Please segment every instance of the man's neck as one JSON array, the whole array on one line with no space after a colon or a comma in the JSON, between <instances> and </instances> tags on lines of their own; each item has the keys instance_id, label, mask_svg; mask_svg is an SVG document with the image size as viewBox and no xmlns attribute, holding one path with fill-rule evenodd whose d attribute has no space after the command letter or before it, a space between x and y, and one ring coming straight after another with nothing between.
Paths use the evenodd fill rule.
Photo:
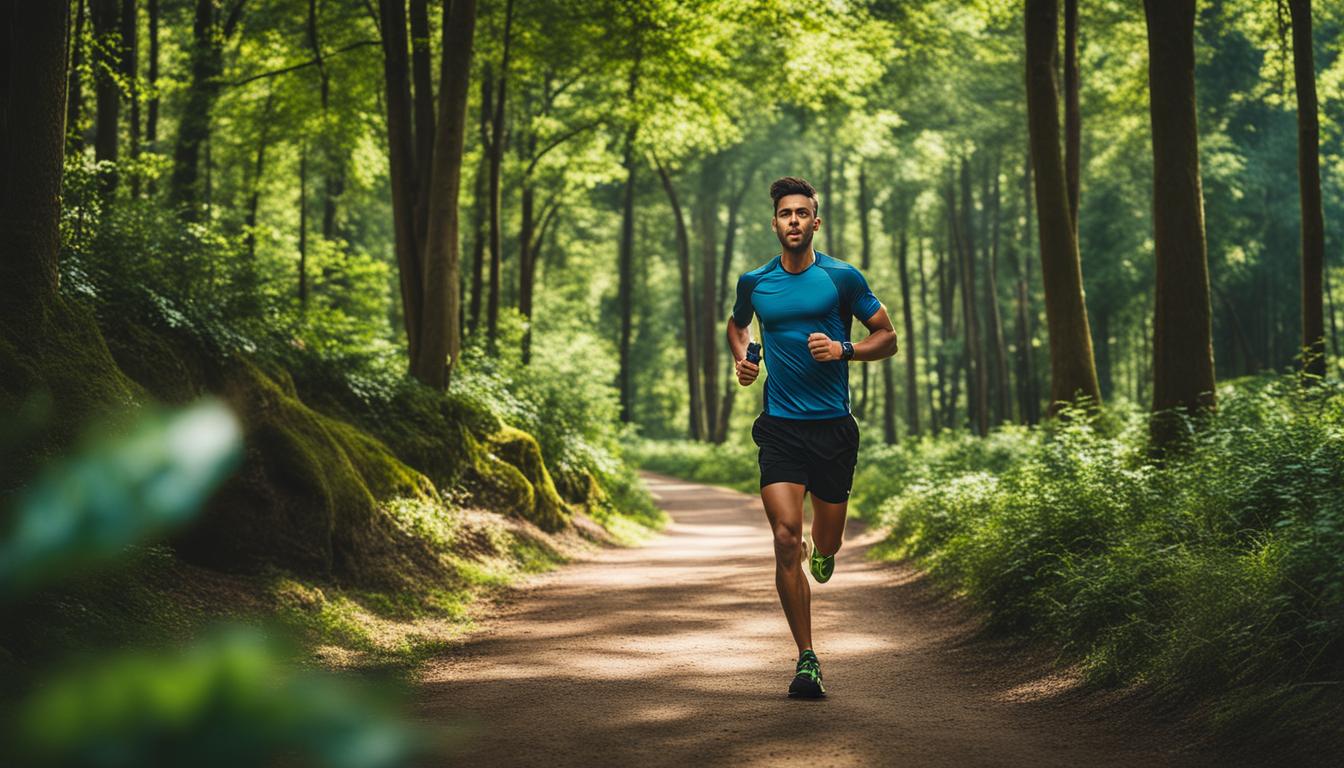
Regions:
<instances>
[{"instance_id":1,"label":"man's neck","mask_svg":"<svg viewBox=\"0 0 1344 768\"><path fill-rule=\"evenodd\" d=\"M801 272L811 266L815 259L815 250L810 246L804 250L794 251L787 249L782 249L781 256L781 264L786 271L793 273Z\"/></svg>"}]
</instances>

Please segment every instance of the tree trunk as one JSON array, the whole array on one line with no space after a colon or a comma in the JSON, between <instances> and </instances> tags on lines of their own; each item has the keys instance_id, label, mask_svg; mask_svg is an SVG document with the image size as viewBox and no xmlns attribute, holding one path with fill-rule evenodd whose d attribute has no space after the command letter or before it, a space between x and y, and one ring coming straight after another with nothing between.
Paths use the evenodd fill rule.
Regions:
<instances>
[{"instance_id":1,"label":"tree trunk","mask_svg":"<svg viewBox=\"0 0 1344 768\"><path fill-rule=\"evenodd\" d=\"M148 0L147 6L148 18L149 45L147 83L150 95L147 104L145 131L145 139L150 147L150 151L154 151L158 136L158 123L160 100L158 89L160 47L159 43L160 17L159 0Z\"/></svg>"},{"instance_id":2,"label":"tree trunk","mask_svg":"<svg viewBox=\"0 0 1344 768\"><path fill-rule=\"evenodd\" d=\"M427 237L430 190L430 172L435 138L434 98L432 76L432 57L427 0L410 0L409 12L413 91L414 135L416 179L415 228L417 242L425 242Z\"/></svg>"},{"instance_id":3,"label":"tree trunk","mask_svg":"<svg viewBox=\"0 0 1344 768\"><path fill-rule=\"evenodd\" d=\"M183 219L189 222L202 221L201 203L210 196L203 186L199 167L202 148L208 143L212 111L221 87L219 79L223 69L223 42L231 33L237 17L230 18L221 32L215 20L215 0L197 0L193 28L193 40L190 52L191 72L177 134L172 172L169 184L169 201L179 207Z\"/></svg>"},{"instance_id":4,"label":"tree trunk","mask_svg":"<svg viewBox=\"0 0 1344 768\"><path fill-rule=\"evenodd\" d=\"M274 92L270 91L264 104L260 125L260 130L251 182L248 210L245 220L245 239L247 251L248 269L255 274L255 252L256 240L255 233L259 203L261 181L265 165L265 154L269 140L269 128L274 100Z\"/></svg>"},{"instance_id":5,"label":"tree trunk","mask_svg":"<svg viewBox=\"0 0 1344 768\"><path fill-rule=\"evenodd\" d=\"M706 436L697 363L697 339L690 263L689 242L683 214L670 177L666 169L655 159L656 168L673 212L676 231L677 257L679 270L683 321L682 331L684 340L689 394L689 437L693 440L702 440Z\"/></svg>"},{"instance_id":6,"label":"tree trunk","mask_svg":"<svg viewBox=\"0 0 1344 768\"><path fill-rule=\"evenodd\" d=\"M821 200L818 207L818 217L823 220L822 230L825 243L825 252L829 255L835 256L833 230L831 219L831 212L834 202L832 197L833 187L833 150L831 142L826 142L823 188L821 192Z\"/></svg>"},{"instance_id":7,"label":"tree trunk","mask_svg":"<svg viewBox=\"0 0 1344 768\"><path fill-rule=\"evenodd\" d=\"M85 49L84 38L85 10L88 0L77 0L77 13L72 43L73 47L72 60L69 72L67 110L65 126L68 132L67 145L69 154L76 154L84 146L84 137L78 128L82 104L82 80L83 58Z\"/></svg>"},{"instance_id":8,"label":"tree trunk","mask_svg":"<svg viewBox=\"0 0 1344 768\"><path fill-rule=\"evenodd\" d=\"M498 85L493 106L492 131L489 147L489 244L490 252L489 291L487 299L487 346L493 350L497 342L501 283L502 251L501 230L501 171L505 139L505 110L511 50L511 33L513 14L513 0L506 0L502 52Z\"/></svg>"},{"instance_id":9,"label":"tree trunk","mask_svg":"<svg viewBox=\"0 0 1344 768\"><path fill-rule=\"evenodd\" d=\"M865 167L861 163L859 173L858 212L861 238L860 269L866 276L870 268L870 248L871 244L868 217L869 203ZM857 412L860 419L864 418L868 412L870 401L869 365L865 362L860 362L861 378L861 391L862 395Z\"/></svg>"},{"instance_id":10,"label":"tree trunk","mask_svg":"<svg viewBox=\"0 0 1344 768\"><path fill-rule=\"evenodd\" d=\"M883 430L884 442L889 445L896 443L897 439L896 421L895 414L897 407L892 361L890 357L882 359L882 374L884 395L883 420ZM909 434L916 434L913 430Z\"/></svg>"},{"instance_id":11,"label":"tree trunk","mask_svg":"<svg viewBox=\"0 0 1344 768\"><path fill-rule=\"evenodd\" d=\"M725 317L728 310L726 303L730 287L729 282L734 256L735 241L741 205L750 184L755 175L755 168L744 171L740 184L729 201L726 231L724 235L723 250L719 274L716 306L718 319ZM734 377L731 373L726 377L711 440L719 445L726 442L732 412L738 387Z\"/></svg>"},{"instance_id":12,"label":"tree trunk","mask_svg":"<svg viewBox=\"0 0 1344 768\"><path fill-rule=\"evenodd\" d=\"M637 166L634 156L634 146L639 124L632 122L627 128L624 145L622 162L627 174L623 192L621 231L618 256L618 307L620 316L618 385L620 400L620 420L625 423L633 421L633 380L631 364L631 350L633 319L633 298L634 276L633 263L634 231L634 204ZM638 89L641 54L636 37L634 54L627 89L627 103L633 106Z\"/></svg>"},{"instance_id":13,"label":"tree trunk","mask_svg":"<svg viewBox=\"0 0 1344 768\"><path fill-rule=\"evenodd\" d=\"M481 82L481 105L479 111L479 135L483 150L476 170L473 189L473 239L472 280L469 325L474 334L480 325L485 289L484 278L487 234L485 224L489 203L486 195L489 170L490 119L492 112L493 77L488 62L483 67Z\"/></svg>"},{"instance_id":14,"label":"tree trunk","mask_svg":"<svg viewBox=\"0 0 1344 768\"><path fill-rule=\"evenodd\" d=\"M530 363L531 357L533 293L535 276L535 269L533 249L534 207L534 189L528 181L524 180L522 185L521 200L521 214L519 242L519 310L524 320L521 354L524 365Z\"/></svg>"},{"instance_id":15,"label":"tree trunk","mask_svg":"<svg viewBox=\"0 0 1344 768\"><path fill-rule=\"evenodd\" d=\"M1058 17L1057 0L1027 0L1026 27L1027 52L1026 82L1031 150L1036 176L1036 199L1051 359L1051 412L1080 396L1092 399L1094 405L1101 404L1084 296L1078 247L1067 199L1067 185L1061 161L1057 95L1054 76Z\"/></svg>"},{"instance_id":16,"label":"tree trunk","mask_svg":"<svg viewBox=\"0 0 1344 768\"><path fill-rule=\"evenodd\" d=\"M1022 257L1020 261L1014 261L1017 273L1016 297L1018 358L1017 363L1019 410L1023 424L1034 425L1040 421L1039 399L1033 344L1033 333L1030 288L1031 283L1033 202L1034 191L1031 151L1029 144L1025 158L1022 191L1026 225L1023 229Z\"/></svg>"},{"instance_id":17,"label":"tree trunk","mask_svg":"<svg viewBox=\"0 0 1344 768\"><path fill-rule=\"evenodd\" d=\"M892 217L898 224L897 258L902 302L906 372L906 394L907 430L909 434L917 436L921 433L918 404L918 394L913 311L908 262L908 245L909 201L902 195L896 202ZM894 390L889 359L883 364L888 406L888 418L892 423L888 431L890 438L887 442L894 442Z\"/></svg>"},{"instance_id":18,"label":"tree trunk","mask_svg":"<svg viewBox=\"0 0 1344 768\"><path fill-rule=\"evenodd\" d=\"M1156 268L1156 295L1153 336L1154 386L1153 412L1162 414L1178 408L1190 414L1215 406L1210 300L1198 146L1194 69L1195 0L1144 0L1148 30L1150 102L1154 159L1154 241ZM1183 435L1185 421L1169 415L1154 415L1151 438L1155 449L1162 450Z\"/></svg>"},{"instance_id":19,"label":"tree trunk","mask_svg":"<svg viewBox=\"0 0 1344 768\"><path fill-rule=\"evenodd\" d=\"M307 144L305 139L301 145L299 172L300 180L299 209L299 234L298 243L299 253L298 276L298 294L301 311L306 310L308 297L308 289L306 275L307 237Z\"/></svg>"},{"instance_id":20,"label":"tree trunk","mask_svg":"<svg viewBox=\"0 0 1344 768\"><path fill-rule=\"evenodd\" d=\"M716 158L703 162L700 171L700 192L697 196L700 244L700 301L697 315L700 321L697 340L702 370L703 410L706 422L705 439L712 440L717 426L719 385L717 337L722 320L717 305L718 241L717 232L719 196L716 192L723 181Z\"/></svg>"},{"instance_id":21,"label":"tree trunk","mask_svg":"<svg viewBox=\"0 0 1344 768\"><path fill-rule=\"evenodd\" d=\"M420 349L413 373L422 382L441 390L447 388L451 370L459 355L461 338L460 317L458 203L466 128L465 124L476 12L476 0L454 0L445 4L443 12L443 52L441 61L439 110L433 157L426 249L423 259L424 309Z\"/></svg>"},{"instance_id":22,"label":"tree trunk","mask_svg":"<svg viewBox=\"0 0 1344 768\"><path fill-rule=\"evenodd\" d=\"M997 426L1012 418L1012 407L1006 345L998 298L998 262L1000 246L1000 225L1001 203L998 158L991 164L986 165L991 168L992 188L988 191L984 204L989 220L988 228L990 235L985 286L987 322L987 343L989 355L989 370L991 381L991 423Z\"/></svg>"},{"instance_id":23,"label":"tree trunk","mask_svg":"<svg viewBox=\"0 0 1344 768\"><path fill-rule=\"evenodd\" d=\"M135 0L122 0L121 17L121 53L120 72L127 85L127 96L129 108L128 143L129 156L133 160L138 158L140 151L140 108L138 74L138 22L137 5ZM131 197L140 197L140 173L133 173L131 181Z\"/></svg>"},{"instance_id":24,"label":"tree trunk","mask_svg":"<svg viewBox=\"0 0 1344 768\"><path fill-rule=\"evenodd\" d=\"M8 42L0 52L0 151L0 254L0 326L12 334L32 334L58 296L59 219L65 135L69 2L22 2L10 0L0 5L0 32Z\"/></svg>"},{"instance_id":25,"label":"tree trunk","mask_svg":"<svg viewBox=\"0 0 1344 768\"><path fill-rule=\"evenodd\" d=\"M121 68L120 17L120 0L90 0L95 45L94 52L94 75L96 104L95 125L95 160L99 163L115 164L118 160L120 91L115 74ZM99 189L103 198L108 201L114 196L118 181L115 167L99 169Z\"/></svg>"},{"instance_id":26,"label":"tree trunk","mask_svg":"<svg viewBox=\"0 0 1344 768\"><path fill-rule=\"evenodd\" d=\"M973 206L969 165L968 161L963 157L960 170L962 205L961 215L956 218L961 261L962 303L966 345L968 412L974 432L982 437L988 433L988 404L987 381L984 346L980 331L978 312L976 307L975 250L973 231Z\"/></svg>"},{"instance_id":27,"label":"tree trunk","mask_svg":"<svg viewBox=\"0 0 1344 768\"><path fill-rule=\"evenodd\" d=\"M1065 162L1070 218L1076 241L1078 228L1080 183L1081 116L1079 98L1078 25L1078 0L1064 0L1065 29L1064 54L1065 130Z\"/></svg>"},{"instance_id":28,"label":"tree trunk","mask_svg":"<svg viewBox=\"0 0 1344 768\"><path fill-rule=\"evenodd\" d=\"M1294 64L1298 119L1298 166L1300 201L1302 253L1301 257L1302 325L1302 345L1304 357L1304 372L1310 376L1324 377L1326 370L1324 335L1324 235L1319 156L1319 129L1312 43L1311 0L1289 0L1292 26Z\"/></svg>"},{"instance_id":29,"label":"tree trunk","mask_svg":"<svg viewBox=\"0 0 1344 768\"><path fill-rule=\"evenodd\" d=\"M403 316L408 342L409 370L415 372L419 355L424 298L422 243L417 239L414 226L415 194L415 169L413 149L408 49L406 30L405 0L379 0L379 12L384 58L384 72L395 249L402 300Z\"/></svg>"},{"instance_id":30,"label":"tree trunk","mask_svg":"<svg viewBox=\"0 0 1344 768\"><path fill-rule=\"evenodd\" d=\"M931 323L927 290L927 281L925 265L924 234L921 226L917 225L917 258L920 292L920 309L924 366L926 374L926 383L930 414L929 422L931 431L936 435L939 430L939 416L935 394L935 380L929 373L934 370L931 341ZM913 337L906 341L913 343Z\"/></svg>"},{"instance_id":31,"label":"tree trunk","mask_svg":"<svg viewBox=\"0 0 1344 768\"><path fill-rule=\"evenodd\" d=\"M325 149L322 230L323 239L337 239L337 206L344 189L344 159L340 145L329 137L323 142ZM307 35L309 46L313 53L315 66L319 80L319 96L322 116L323 134L329 130L330 75L325 65L320 38L317 0L308 0ZM419 174L413 171L413 175L428 175L429 162L417 155L413 160L412 169L424 169ZM417 193L415 206L424 205ZM417 236L417 243L423 243L423 236ZM404 29L400 34L404 37Z\"/></svg>"}]
</instances>

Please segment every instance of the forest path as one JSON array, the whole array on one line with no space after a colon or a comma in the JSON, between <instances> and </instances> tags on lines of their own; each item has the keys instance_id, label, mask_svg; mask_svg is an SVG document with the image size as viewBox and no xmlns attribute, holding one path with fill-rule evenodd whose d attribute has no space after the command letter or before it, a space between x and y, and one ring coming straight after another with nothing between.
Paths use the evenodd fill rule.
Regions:
<instances>
[{"instance_id":1,"label":"forest path","mask_svg":"<svg viewBox=\"0 0 1344 768\"><path fill-rule=\"evenodd\" d=\"M1096 696L1081 697L1068 677L1050 673L1047 659L1025 659L1012 647L975 639L976 622L965 609L940 596L911 567L867 560L863 553L881 537L852 523L832 581L812 586L814 637L829 695L819 702L786 699L796 654L775 591L769 530L758 497L648 474L644 481L673 519L663 534L643 547L611 550L537 578L459 649L427 666L418 693L418 716L433 727L454 733L451 761L496 766L807 765L1023 766L1202 765L1213 763L1208 754L1181 748L1169 731L1136 734L1135 716L1115 720Z\"/></svg>"}]
</instances>

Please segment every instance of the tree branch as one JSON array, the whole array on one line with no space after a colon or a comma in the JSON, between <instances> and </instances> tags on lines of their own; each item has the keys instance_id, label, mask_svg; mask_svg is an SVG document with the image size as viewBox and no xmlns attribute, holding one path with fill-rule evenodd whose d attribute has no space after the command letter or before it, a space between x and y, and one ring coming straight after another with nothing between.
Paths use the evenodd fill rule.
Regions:
<instances>
[{"instance_id":1,"label":"tree branch","mask_svg":"<svg viewBox=\"0 0 1344 768\"><path fill-rule=\"evenodd\" d=\"M260 79L278 76L319 64L326 59L361 47L381 45L381 40L363 40L345 46L323 55L298 64L276 70L258 74L226 84L232 86L240 86Z\"/></svg>"}]
</instances>

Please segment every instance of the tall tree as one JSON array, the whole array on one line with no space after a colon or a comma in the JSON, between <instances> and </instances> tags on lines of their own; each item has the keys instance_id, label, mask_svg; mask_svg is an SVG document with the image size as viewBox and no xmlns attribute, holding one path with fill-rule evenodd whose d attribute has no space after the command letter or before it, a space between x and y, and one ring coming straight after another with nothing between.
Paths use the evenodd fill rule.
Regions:
<instances>
[{"instance_id":1,"label":"tall tree","mask_svg":"<svg viewBox=\"0 0 1344 768\"><path fill-rule=\"evenodd\" d=\"M670 175L666 168L655 158L654 163L673 213L675 227L677 259L679 275L683 325L682 329L689 394L689 437L693 440L703 440L706 434L706 428L699 377L698 350L691 271L689 240L684 216Z\"/></svg>"},{"instance_id":2,"label":"tall tree","mask_svg":"<svg viewBox=\"0 0 1344 768\"><path fill-rule=\"evenodd\" d=\"M1144 0L1148 33L1150 103L1154 165L1153 209L1156 280L1153 338L1154 386L1152 432L1154 448L1163 449L1182 436L1184 421L1171 415L1173 408L1192 414L1215 405L1210 298L1196 114L1194 36L1195 0Z\"/></svg>"},{"instance_id":3,"label":"tall tree","mask_svg":"<svg viewBox=\"0 0 1344 768\"><path fill-rule=\"evenodd\" d=\"M501 212L501 170L506 138L505 127L505 109L509 77L513 16L513 0L506 0L501 59L496 92L494 96L490 141L486 149L489 159L488 180L489 210L489 247L490 255L489 284L487 302L487 342L493 350L497 340L501 282L502 255Z\"/></svg>"},{"instance_id":4,"label":"tall tree","mask_svg":"<svg viewBox=\"0 0 1344 768\"><path fill-rule=\"evenodd\" d=\"M65 135L69 1L33 2L6 0L0 3L0 32L8 42L0 51L0 253L0 297L0 328L9 334L32 333L58 295L57 259L60 248L59 222Z\"/></svg>"},{"instance_id":5,"label":"tall tree","mask_svg":"<svg viewBox=\"0 0 1344 768\"><path fill-rule=\"evenodd\" d=\"M114 194L118 181L114 165L118 159L119 145L120 88L118 82L118 74L121 68L121 55L120 0L90 0L94 42L94 75L96 106L95 119L95 160L101 164L106 163L99 171L100 189L103 196L108 199Z\"/></svg>"},{"instance_id":6,"label":"tall tree","mask_svg":"<svg viewBox=\"0 0 1344 768\"><path fill-rule=\"evenodd\" d=\"M1304 370L1307 374L1323 377L1326 371L1324 335L1324 234L1319 155L1319 128L1314 66L1311 0L1287 0L1291 16L1298 127L1298 168L1301 226L1301 297L1302 346L1304 357Z\"/></svg>"},{"instance_id":7,"label":"tall tree","mask_svg":"<svg viewBox=\"0 0 1344 768\"><path fill-rule=\"evenodd\" d=\"M423 263L423 325L418 358L414 361L413 374L422 381L438 389L446 389L450 372L459 355L461 341L459 277L459 228L458 203L466 128L466 116L476 14L476 0L454 0L443 8L443 50L441 58L439 110L432 157L428 228Z\"/></svg>"},{"instance_id":8,"label":"tall tree","mask_svg":"<svg viewBox=\"0 0 1344 768\"><path fill-rule=\"evenodd\" d=\"M1084 296L1078 245L1067 197L1067 185L1060 154L1059 108L1055 80L1058 16L1058 0L1026 0L1026 88L1029 135L1036 180L1035 188L1051 359L1051 411L1081 395L1101 403Z\"/></svg>"},{"instance_id":9,"label":"tall tree","mask_svg":"<svg viewBox=\"0 0 1344 768\"><path fill-rule=\"evenodd\" d=\"M72 154L83 147L84 137L79 130L79 126L82 104L82 76L85 51L84 34L87 0L78 0L73 38L71 43L73 51L69 73L67 111L65 124L68 135L68 148Z\"/></svg>"},{"instance_id":10,"label":"tall tree","mask_svg":"<svg viewBox=\"0 0 1344 768\"><path fill-rule=\"evenodd\" d=\"M963 320L965 324L965 355L967 370L968 415L975 433L982 436L988 433L988 385L984 347L980 326L976 286L973 202L972 197L969 163L963 156L960 169L961 207L960 216L954 216L954 226L960 259Z\"/></svg>"},{"instance_id":11,"label":"tall tree","mask_svg":"<svg viewBox=\"0 0 1344 768\"><path fill-rule=\"evenodd\" d=\"M1033 178L1031 153L1029 146L1025 159L1022 181L1022 200L1025 213L1022 234L1021 259L1014 258L1012 262L1016 273L1015 296L1017 361L1016 368L1019 413L1023 424L1034 425L1039 422L1040 415L1034 354L1032 347L1033 338L1031 300L1029 288L1031 283L1032 225Z\"/></svg>"},{"instance_id":12,"label":"tall tree","mask_svg":"<svg viewBox=\"0 0 1344 768\"><path fill-rule=\"evenodd\" d=\"M860 268L864 274L869 274L871 255L871 242L868 215L870 204L865 165L861 162L859 170L857 210L860 226L861 243L860 258ZM870 406L869 365L863 361L860 365L861 375L861 398L857 412L859 418L864 418Z\"/></svg>"},{"instance_id":13,"label":"tall tree","mask_svg":"<svg viewBox=\"0 0 1344 768\"><path fill-rule=\"evenodd\" d=\"M1065 31L1064 36L1065 162L1070 216L1076 239L1078 226L1080 189L1081 122L1078 49L1078 0L1064 0Z\"/></svg>"},{"instance_id":14,"label":"tall tree","mask_svg":"<svg viewBox=\"0 0 1344 768\"><path fill-rule=\"evenodd\" d=\"M892 244L896 246L903 314L906 375L906 415L908 432L912 435L919 435L921 431L919 416L915 336L908 261L909 233L909 202L905 195L898 195L894 203L893 218L897 225L896 230L899 234ZM892 376L888 366L884 366L884 375L886 379L888 412L894 411ZM888 436L888 442L894 442L894 418L889 415L890 427L885 430Z\"/></svg>"},{"instance_id":15,"label":"tall tree","mask_svg":"<svg viewBox=\"0 0 1344 768\"><path fill-rule=\"evenodd\" d=\"M169 186L169 200L179 207L182 217L188 221L200 221L203 211L202 204L208 200L208 161L206 178L202 179L200 164L202 151L208 152L211 118L221 87L220 77L224 66L224 44L232 38L239 27L246 0L233 0L221 23L216 13L217 0L197 0L193 24L193 41L190 50L190 76L176 137L173 165Z\"/></svg>"},{"instance_id":16,"label":"tall tree","mask_svg":"<svg viewBox=\"0 0 1344 768\"><path fill-rule=\"evenodd\" d=\"M1001 208L999 170L999 162L996 155L992 163L987 162L986 166L989 170L983 204L988 222L987 266L985 283L986 343L988 354L988 377L990 384L991 422L995 427L1012 417L1012 409L1006 345L998 298L998 265L1000 245L1000 230Z\"/></svg>"},{"instance_id":17,"label":"tall tree","mask_svg":"<svg viewBox=\"0 0 1344 768\"><path fill-rule=\"evenodd\" d=\"M717 305L718 241L719 188L723 181L721 169L722 157L717 156L702 163L699 170L700 182L696 213L700 250L700 279L698 343L699 347L703 393L702 400L706 424L705 438L712 441L717 424L719 385L717 335L722 319Z\"/></svg>"},{"instance_id":18,"label":"tall tree","mask_svg":"<svg viewBox=\"0 0 1344 768\"><path fill-rule=\"evenodd\" d=\"M634 255L634 210L638 163L635 154L635 144L639 129L638 119L631 118L626 128L622 149L622 165L626 172L622 195L622 214L618 258L618 310L620 317L618 348L619 363L618 374L618 387L620 399L620 417L623 422L630 422L633 418L634 391L631 352L633 321ZM639 88L642 53L639 31L640 25L636 20L635 29L629 38L632 49L631 63L627 81L626 100L628 106L633 109Z\"/></svg>"},{"instance_id":19,"label":"tall tree","mask_svg":"<svg viewBox=\"0 0 1344 768\"><path fill-rule=\"evenodd\" d=\"M119 74L126 87L126 96L129 108L128 131L128 148L129 156L133 161L139 157L141 136L140 111L140 90L138 72L138 38L139 20L136 0L122 0L120 15L120 51ZM132 177L132 196L138 197L140 185L138 173Z\"/></svg>"}]
</instances>

